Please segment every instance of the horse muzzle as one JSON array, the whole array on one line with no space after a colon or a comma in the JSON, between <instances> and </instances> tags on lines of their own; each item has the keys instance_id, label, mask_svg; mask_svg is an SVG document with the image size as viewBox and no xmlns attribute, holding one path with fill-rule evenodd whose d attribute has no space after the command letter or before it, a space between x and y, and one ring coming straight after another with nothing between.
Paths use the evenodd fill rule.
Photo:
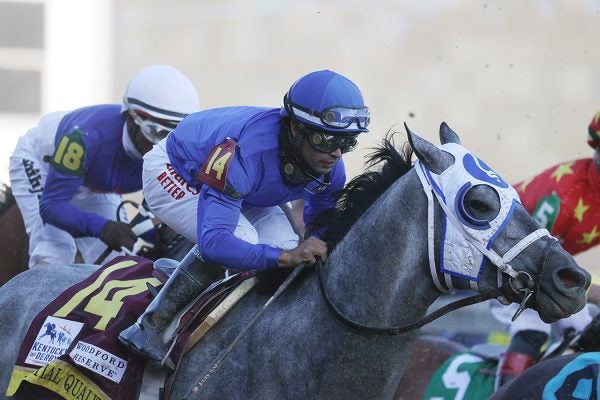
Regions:
<instances>
[{"instance_id":1,"label":"horse muzzle","mask_svg":"<svg viewBox=\"0 0 600 400\"><path fill-rule=\"evenodd\" d=\"M586 303L587 299L586 292L591 283L591 277L589 273L577 265L573 260L570 266L564 266L552 269L547 267L545 272L540 278L539 286L535 298L536 307L540 317L544 322L549 323L553 322L559 319L567 317L581 310Z\"/></svg>"}]
</instances>

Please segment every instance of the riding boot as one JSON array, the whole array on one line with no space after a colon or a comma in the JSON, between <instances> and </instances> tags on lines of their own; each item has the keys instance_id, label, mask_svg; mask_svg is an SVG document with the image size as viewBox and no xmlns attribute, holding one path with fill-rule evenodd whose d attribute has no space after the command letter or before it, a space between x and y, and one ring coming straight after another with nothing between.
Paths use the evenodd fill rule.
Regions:
<instances>
[{"instance_id":1,"label":"riding boot","mask_svg":"<svg viewBox=\"0 0 600 400\"><path fill-rule=\"evenodd\" d=\"M154 364L174 371L174 363L167 355L169 347L168 343L163 339L163 334L176 315L181 311L213 282L223 275L224 269L218 265L209 263L202 258L196 244L183 259L142 315L138 318L137 322L119 334L119 340L129 349L135 353L147 359Z\"/></svg>"},{"instance_id":2,"label":"riding boot","mask_svg":"<svg viewBox=\"0 0 600 400\"><path fill-rule=\"evenodd\" d=\"M499 361L496 376L495 391L501 386L509 382L528 368L533 365L540 355L542 345L546 342L548 335L544 332L532 330L524 330L516 333L512 339L507 351L502 355Z\"/></svg>"}]
</instances>

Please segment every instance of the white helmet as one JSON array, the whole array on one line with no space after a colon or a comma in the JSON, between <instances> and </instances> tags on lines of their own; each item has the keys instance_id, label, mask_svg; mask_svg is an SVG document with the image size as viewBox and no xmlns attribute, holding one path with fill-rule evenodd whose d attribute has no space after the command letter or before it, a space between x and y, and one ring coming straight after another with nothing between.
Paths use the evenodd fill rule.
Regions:
<instances>
[{"instance_id":1,"label":"white helmet","mask_svg":"<svg viewBox=\"0 0 600 400\"><path fill-rule=\"evenodd\" d=\"M123 99L122 112L129 112L135 123L141 126L143 135L153 143L157 143L160 138L156 135L165 135L152 121L143 119L149 117L169 122L165 124L172 129L179 122L188 115L199 110L199 99L197 91L191 81L176 68L166 65L156 65L143 68L128 83Z\"/></svg>"}]
</instances>

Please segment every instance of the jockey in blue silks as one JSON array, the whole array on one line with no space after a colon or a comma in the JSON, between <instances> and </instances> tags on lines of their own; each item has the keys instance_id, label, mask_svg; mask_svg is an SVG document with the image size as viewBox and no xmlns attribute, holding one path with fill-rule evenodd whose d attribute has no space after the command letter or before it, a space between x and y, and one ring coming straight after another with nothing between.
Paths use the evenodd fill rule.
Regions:
<instances>
[{"instance_id":1,"label":"jockey in blue silks","mask_svg":"<svg viewBox=\"0 0 600 400\"><path fill-rule=\"evenodd\" d=\"M359 133L368 131L369 111L357 86L344 76L328 70L311 72L297 80L285 94L282 108L268 108L244 106L213 109L195 113L184 119L169 135L144 157L144 196L154 214L173 229L197 244L183 260L158 295L135 324L120 334L120 340L133 351L156 363L171 369L175 366L168 356L168 347L162 338L162 334L177 312L181 310L209 285L213 279L206 279L207 273L216 279L223 267L245 270L261 270L294 267L302 263L313 264L318 256L325 261L328 247L320 238L313 236L298 244L298 237L279 205L298 199L304 199L304 221L308 224L321 211L335 206L337 192L342 189L346 178L342 154L354 150Z\"/></svg>"}]
</instances>

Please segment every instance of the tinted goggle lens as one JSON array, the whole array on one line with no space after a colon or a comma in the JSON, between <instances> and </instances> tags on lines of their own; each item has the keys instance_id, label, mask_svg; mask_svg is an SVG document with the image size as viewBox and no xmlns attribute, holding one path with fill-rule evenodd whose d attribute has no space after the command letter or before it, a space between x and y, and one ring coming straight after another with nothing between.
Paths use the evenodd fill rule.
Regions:
<instances>
[{"instance_id":1,"label":"tinted goggle lens","mask_svg":"<svg viewBox=\"0 0 600 400\"><path fill-rule=\"evenodd\" d=\"M133 118L135 124L139 126L141 131L145 138L153 144L157 144L158 142L166 137L168 133L172 131L177 126L177 122L168 122L162 123L149 119L143 118L139 115L133 111L130 111L130 114Z\"/></svg>"},{"instance_id":2,"label":"tinted goggle lens","mask_svg":"<svg viewBox=\"0 0 600 400\"><path fill-rule=\"evenodd\" d=\"M354 124L361 129L367 129L370 122L370 114L368 108L357 108L335 107L331 107L318 114L324 125L334 128L346 128Z\"/></svg>"},{"instance_id":3,"label":"tinted goggle lens","mask_svg":"<svg viewBox=\"0 0 600 400\"><path fill-rule=\"evenodd\" d=\"M306 131L308 139L313 148L319 151L328 153L340 149L343 154L354 150L357 143L357 136L351 136L329 135L325 133L314 131Z\"/></svg>"}]
</instances>

